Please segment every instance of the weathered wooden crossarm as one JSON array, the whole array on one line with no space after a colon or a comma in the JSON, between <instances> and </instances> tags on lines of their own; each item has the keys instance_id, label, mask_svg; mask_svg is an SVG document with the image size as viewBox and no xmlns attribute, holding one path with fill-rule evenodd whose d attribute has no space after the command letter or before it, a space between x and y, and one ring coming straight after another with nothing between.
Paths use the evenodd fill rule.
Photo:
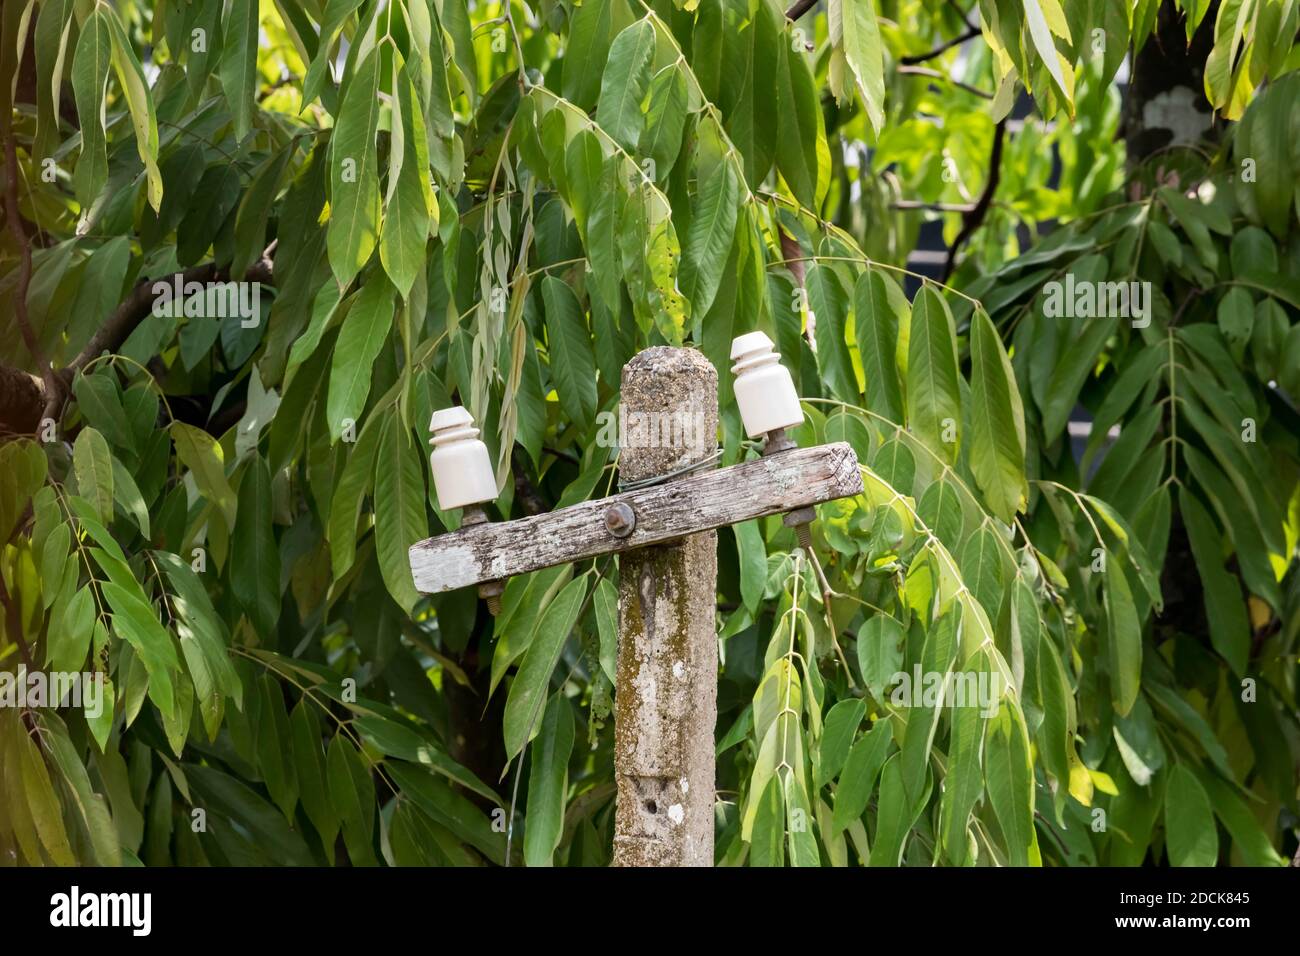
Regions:
<instances>
[{"instance_id":1,"label":"weathered wooden crossarm","mask_svg":"<svg viewBox=\"0 0 1300 956\"><path fill-rule=\"evenodd\" d=\"M472 525L416 543L408 551L415 585L421 593L440 593L598 556L658 544L738 522L784 512L858 494L864 489L856 453L846 442L795 449L732 466L518 520ZM635 522L628 534L627 513L617 505L629 507Z\"/></svg>"}]
</instances>

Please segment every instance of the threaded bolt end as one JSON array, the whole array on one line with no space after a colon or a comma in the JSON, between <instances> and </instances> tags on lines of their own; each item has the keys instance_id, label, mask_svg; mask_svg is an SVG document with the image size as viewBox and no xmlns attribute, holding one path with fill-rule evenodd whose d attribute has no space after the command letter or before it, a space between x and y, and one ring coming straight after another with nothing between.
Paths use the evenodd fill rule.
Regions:
<instances>
[{"instance_id":1,"label":"threaded bolt end","mask_svg":"<svg viewBox=\"0 0 1300 956\"><path fill-rule=\"evenodd\" d=\"M800 524L795 526L795 532L799 544L806 552L811 552L813 547L812 533L810 524Z\"/></svg>"}]
</instances>

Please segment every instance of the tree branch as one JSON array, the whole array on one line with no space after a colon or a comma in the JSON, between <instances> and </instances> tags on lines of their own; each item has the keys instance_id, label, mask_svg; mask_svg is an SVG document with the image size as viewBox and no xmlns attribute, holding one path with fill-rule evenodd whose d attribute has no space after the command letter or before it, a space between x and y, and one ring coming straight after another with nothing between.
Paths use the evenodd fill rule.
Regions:
<instances>
[{"instance_id":1,"label":"tree branch","mask_svg":"<svg viewBox=\"0 0 1300 956\"><path fill-rule=\"evenodd\" d=\"M987 214L1000 179L1000 165L1006 126L1005 118L996 124L989 162L989 168L984 189L972 210L964 216L964 222L961 230L949 248L942 280L947 281L954 269L958 250L982 224Z\"/></svg>"},{"instance_id":2,"label":"tree branch","mask_svg":"<svg viewBox=\"0 0 1300 956\"><path fill-rule=\"evenodd\" d=\"M228 270L218 268L214 263L206 263L166 277L140 280L72 361L64 368L50 372L43 381L21 370L0 366L0 430L20 434L34 434L43 418L58 420L76 374L101 354L116 352L142 322L151 314L155 299L154 284L159 281L203 284L229 280ZM245 280L273 284L273 264L269 258L275 243L245 273ZM24 302L21 293L16 301Z\"/></svg>"},{"instance_id":3,"label":"tree branch","mask_svg":"<svg viewBox=\"0 0 1300 956\"><path fill-rule=\"evenodd\" d=\"M906 65L915 65L937 57L953 47L964 43L981 35L981 30L977 27L969 27L965 32L945 42L925 53L901 57L899 63Z\"/></svg>"},{"instance_id":4,"label":"tree branch","mask_svg":"<svg viewBox=\"0 0 1300 956\"><path fill-rule=\"evenodd\" d=\"M993 100L995 95L977 87L955 79L935 69L925 67L904 65L897 68L897 73L923 76L940 80L985 99Z\"/></svg>"},{"instance_id":5,"label":"tree branch","mask_svg":"<svg viewBox=\"0 0 1300 956\"><path fill-rule=\"evenodd\" d=\"M785 11L785 17L789 20L793 21L798 19L810 10L817 2L817 0L797 0Z\"/></svg>"},{"instance_id":6,"label":"tree branch","mask_svg":"<svg viewBox=\"0 0 1300 956\"><path fill-rule=\"evenodd\" d=\"M156 297L152 287L157 281L176 282L176 276L170 276L162 279L141 280L108 319L92 337L66 369L75 373L105 351L116 351L151 312ZM185 269L179 276L182 286L195 282L202 284L230 279L228 271L219 269L211 262ZM263 257L246 271L245 280L269 284L272 280L272 265L265 252Z\"/></svg>"},{"instance_id":7,"label":"tree branch","mask_svg":"<svg viewBox=\"0 0 1300 956\"><path fill-rule=\"evenodd\" d=\"M6 174L4 201L7 223L20 253L17 281L13 299L15 315L21 335L30 355L40 372L47 401L59 392L60 384L57 380L31 325L27 304L32 268L31 249L20 212L18 194L19 169L17 160L15 137L11 124L6 124L4 143Z\"/></svg>"},{"instance_id":8,"label":"tree branch","mask_svg":"<svg viewBox=\"0 0 1300 956\"><path fill-rule=\"evenodd\" d=\"M21 658L29 671L35 671L35 665L28 645L22 634L21 617L21 612L18 606L12 599L5 585L2 577L0 577L0 602L6 613L6 631L17 646Z\"/></svg>"}]
</instances>

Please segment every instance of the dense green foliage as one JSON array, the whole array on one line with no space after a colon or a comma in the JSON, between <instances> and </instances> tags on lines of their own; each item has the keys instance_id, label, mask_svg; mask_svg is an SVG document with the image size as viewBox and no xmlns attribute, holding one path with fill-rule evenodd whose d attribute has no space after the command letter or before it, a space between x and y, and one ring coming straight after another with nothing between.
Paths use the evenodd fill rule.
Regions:
<instances>
[{"instance_id":1,"label":"dense green foliage","mask_svg":"<svg viewBox=\"0 0 1300 956\"><path fill-rule=\"evenodd\" d=\"M850 441L863 464L864 495L820 507L812 552L776 516L719 532L718 863L739 865L1281 863L1296 834L1300 333L1300 161L1295 0L1169 0L1188 31L1212 30L1204 92L1229 128L1221 151L1178 150L1127 173L1114 75L1153 32L1160 0L980 0L834 0L786 13L775 0L552 0L508 4L450 0L18 0L3 7L6 230L1 238L0 673L92 671L106 678L106 707L0 707L0 862L11 863L606 864L611 854L617 561L599 560L511 579L493 619L471 590L425 598L410 580L407 547L460 521L436 506L425 441L432 411L463 403L483 428L502 490L491 516L515 517L603 496L615 485L618 449L598 439L626 360L650 344L695 346L719 368L723 465L754 455L730 392L731 337L761 328L776 342L806 404L798 442ZM1045 285L1070 281L1151 283L1149 322L1053 314ZM921 222L937 217L961 255L949 285L907 272ZM1096 421L1082 466L1071 455L1067 419L1081 403ZM933 675L939 696L897 697L898 673ZM1025 89L1037 114L1009 133L1005 118ZM979 689L981 706L944 706L954 688Z\"/></svg>"}]
</instances>

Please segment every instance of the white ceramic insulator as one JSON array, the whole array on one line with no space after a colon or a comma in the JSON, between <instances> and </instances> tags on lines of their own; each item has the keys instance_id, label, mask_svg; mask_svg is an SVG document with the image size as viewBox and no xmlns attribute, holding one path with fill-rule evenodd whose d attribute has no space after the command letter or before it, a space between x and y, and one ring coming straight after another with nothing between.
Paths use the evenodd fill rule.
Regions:
<instances>
[{"instance_id":1,"label":"white ceramic insulator","mask_svg":"<svg viewBox=\"0 0 1300 956\"><path fill-rule=\"evenodd\" d=\"M735 376L734 391L748 437L755 438L779 428L793 428L804 422L804 415L789 371L783 366L770 338L760 330L735 337L730 355L734 363L732 369Z\"/></svg>"},{"instance_id":2,"label":"white ceramic insulator","mask_svg":"<svg viewBox=\"0 0 1300 956\"><path fill-rule=\"evenodd\" d=\"M444 511L494 500L498 494L494 472L486 445L477 438L479 431L474 425L472 416L461 406L435 411L430 422L432 452L430 458L439 507Z\"/></svg>"}]
</instances>

